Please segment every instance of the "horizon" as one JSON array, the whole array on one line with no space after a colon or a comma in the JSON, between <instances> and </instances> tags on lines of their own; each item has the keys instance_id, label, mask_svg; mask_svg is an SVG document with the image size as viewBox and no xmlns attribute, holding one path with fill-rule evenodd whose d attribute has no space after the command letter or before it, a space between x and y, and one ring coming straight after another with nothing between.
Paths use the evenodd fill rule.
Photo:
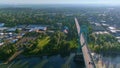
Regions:
<instances>
[{"instance_id":1,"label":"horizon","mask_svg":"<svg viewBox=\"0 0 120 68\"><path fill-rule=\"evenodd\" d=\"M40 4L44 5L48 4L52 5L57 4L71 4L76 5L74 4L81 5L87 5L85 4L92 5L114 5L112 6L116 5L114 6L120 5L120 1L118 0L111 0L107 1L101 0L70 0L72 1L66 0L67 1L61 0L43 0L45 1L39 0L29 0L31 1L27 0L1 0L0 3L0 5L32 5L36 4L40 5Z\"/></svg>"},{"instance_id":2,"label":"horizon","mask_svg":"<svg viewBox=\"0 0 120 68\"><path fill-rule=\"evenodd\" d=\"M34 6L46 6L50 7L53 6L53 7L59 6L63 7L61 6L68 7L77 7L82 6L80 7L84 6L82 7L86 6L93 7L119 7L120 5L115 4L117 5L104 4L100 5L102 4L59 4L55 3L57 4L0 4L0 6L6 6L11 7L24 6L29 6L27 7ZM56 5L57 6L55 6L55 5Z\"/></svg>"}]
</instances>

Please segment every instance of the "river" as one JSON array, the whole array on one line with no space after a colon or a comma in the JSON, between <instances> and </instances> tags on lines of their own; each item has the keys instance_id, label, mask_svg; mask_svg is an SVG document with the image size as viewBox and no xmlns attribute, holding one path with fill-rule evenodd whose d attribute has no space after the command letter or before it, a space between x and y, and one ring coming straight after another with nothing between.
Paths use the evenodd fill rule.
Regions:
<instances>
[{"instance_id":1,"label":"river","mask_svg":"<svg viewBox=\"0 0 120 68\"><path fill-rule=\"evenodd\" d=\"M4 64L0 64L0 68L85 68L84 64L80 64L79 62L79 64L74 62L73 58L74 56L74 54L69 54L71 55L63 57L59 55L58 55L47 57L48 56L38 57L24 58L20 59L16 59L10 63L6 65Z\"/></svg>"},{"instance_id":2,"label":"river","mask_svg":"<svg viewBox=\"0 0 120 68\"><path fill-rule=\"evenodd\" d=\"M120 68L120 55L104 55L96 54L94 57L95 65L96 63L97 68Z\"/></svg>"}]
</instances>

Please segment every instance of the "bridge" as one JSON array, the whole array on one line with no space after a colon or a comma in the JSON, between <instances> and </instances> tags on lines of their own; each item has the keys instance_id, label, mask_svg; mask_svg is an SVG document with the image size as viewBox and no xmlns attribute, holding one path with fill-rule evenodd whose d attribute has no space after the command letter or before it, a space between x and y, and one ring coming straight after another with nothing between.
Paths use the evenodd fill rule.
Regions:
<instances>
[{"instance_id":1,"label":"bridge","mask_svg":"<svg viewBox=\"0 0 120 68\"><path fill-rule=\"evenodd\" d=\"M93 60L90 52L86 42L84 34L81 32L81 29L79 24L77 18L75 18L75 22L78 34L79 42L81 44L80 48L81 46L82 54L84 59L85 65L86 68L96 68Z\"/></svg>"}]
</instances>

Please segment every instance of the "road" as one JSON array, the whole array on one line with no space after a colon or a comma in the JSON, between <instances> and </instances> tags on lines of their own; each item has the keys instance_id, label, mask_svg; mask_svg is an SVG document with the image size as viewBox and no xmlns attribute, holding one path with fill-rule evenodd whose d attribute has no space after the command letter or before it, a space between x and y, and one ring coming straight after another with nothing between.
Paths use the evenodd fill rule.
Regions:
<instances>
[{"instance_id":1,"label":"road","mask_svg":"<svg viewBox=\"0 0 120 68\"><path fill-rule=\"evenodd\" d=\"M25 50L19 50L21 51L16 51L4 64L7 64L13 60L23 52Z\"/></svg>"},{"instance_id":2,"label":"road","mask_svg":"<svg viewBox=\"0 0 120 68\"><path fill-rule=\"evenodd\" d=\"M77 18L75 18L75 22L77 29L78 34L80 41L81 45L83 45L82 48L83 55L85 63L86 68L95 68L95 66L93 62L89 51L86 43L85 44L85 39L82 33L80 33L80 29L81 31L80 26L78 22ZM88 62L92 62L92 64L90 63Z\"/></svg>"}]
</instances>

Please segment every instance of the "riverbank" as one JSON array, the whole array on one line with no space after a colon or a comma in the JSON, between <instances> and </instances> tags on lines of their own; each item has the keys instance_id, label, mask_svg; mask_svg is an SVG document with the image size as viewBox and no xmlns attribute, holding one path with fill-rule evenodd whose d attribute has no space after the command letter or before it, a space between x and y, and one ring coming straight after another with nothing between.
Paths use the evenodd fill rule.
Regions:
<instances>
[{"instance_id":1,"label":"riverbank","mask_svg":"<svg viewBox=\"0 0 120 68\"><path fill-rule=\"evenodd\" d=\"M92 52L92 54L93 58L97 68L119 68L120 66L120 55L113 55L105 54L107 55L99 54L95 54L94 52L94 56Z\"/></svg>"}]
</instances>

